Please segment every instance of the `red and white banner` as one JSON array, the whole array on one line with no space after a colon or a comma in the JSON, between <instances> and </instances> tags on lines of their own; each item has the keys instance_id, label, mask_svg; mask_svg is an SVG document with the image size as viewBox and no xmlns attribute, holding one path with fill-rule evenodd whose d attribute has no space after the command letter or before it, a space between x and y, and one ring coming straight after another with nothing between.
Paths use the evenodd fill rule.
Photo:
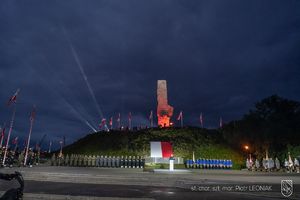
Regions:
<instances>
[{"instance_id":1,"label":"red and white banner","mask_svg":"<svg viewBox=\"0 0 300 200\"><path fill-rule=\"evenodd\" d=\"M100 129L106 126L106 119L104 117L101 121L101 124L100 122L99 127Z\"/></svg>"},{"instance_id":2,"label":"red and white banner","mask_svg":"<svg viewBox=\"0 0 300 200\"><path fill-rule=\"evenodd\" d=\"M151 157L164 158L168 158L172 156L173 156L173 151L172 146L170 142L150 142L151 152Z\"/></svg>"}]
</instances>

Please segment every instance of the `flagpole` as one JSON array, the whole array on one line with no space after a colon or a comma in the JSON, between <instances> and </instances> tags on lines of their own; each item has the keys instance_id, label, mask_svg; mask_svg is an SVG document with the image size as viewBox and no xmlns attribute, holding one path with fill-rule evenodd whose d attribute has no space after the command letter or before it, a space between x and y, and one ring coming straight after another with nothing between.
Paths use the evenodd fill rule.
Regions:
<instances>
[{"instance_id":1,"label":"flagpole","mask_svg":"<svg viewBox=\"0 0 300 200\"><path fill-rule=\"evenodd\" d=\"M17 139L16 144L14 150L15 154L16 153L18 146L18 141Z\"/></svg>"},{"instance_id":2,"label":"flagpole","mask_svg":"<svg viewBox=\"0 0 300 200\"><path fill-rule=\"evenodd\" d=\"M3 140L4 139L3 128L0 129L1 131L1 137L0 148L2 148Z\"/></svg>"},{"instance_id":3,"label":"flagpole","mask_svg":"<svg viewBox=\"0 0 300 200\"><path fill-rule=\"evenodd\" d=\"M181 128L183 128L183 112L181 112Z\"/></svg>"},{"instance_id":4,"label":"flagpole","mask_svg":"<svg viewBox=\"0 0 300 200\"><path fill-rule=\"evenodd\" d=\"M33 117L30 121L30 129L28 138L27 143L25 155L24 162L24 166L26 166L26 163L28 155L29 146L30 144L29 145L30 142L33 125L33 122L34 120Z\"/></svg>"},{"instance_id":5,"label":"flagpole","mask_svg":"<svg viewBox=\"0 0 300 200\"><path fill-rule=\"evenodd\" d=\"M153 125L153 116L150 121L150 126L152 129Z\"/></svg>"},{"instance_id":6,"label":"flagpole","mask_svg":"<svg viewBox=\"0 0 300 200\"><path fill-rule=\"evenodd\" d=\"M49 145L48 153L52 153L51 152L52 140L51 142L50 140Z\"/></svg>"},{"instance_id":7,"label":"flagpole","mask_svg":"<svg viewBox=\"0 0 300 200\"><path fill-rule=\"evenodd\" d=\"M154 127L153 126L153 111L151 110L149 119L150 117L149 121L150 119L150 128Z\"/></svg>"},{"instance_id":8,"label":"flagpole","mask_svg":"<svg viewBox=\"0 0 300 200\"><path fill-rule=\"evenodd\" d=\"M16 143L14 150L15 153L18 146L18 143Z\"/></svg>"},{"instance_id":9,"label":"flagpole","mask_svg":"<svg viewBox=\"0 0 300 200\"><path fill-rule=\"evenodd\" d=\"M110 120L110 128L112 131L113 127L113 117L111 117Z\"/></svg>"},{"instance_id":10,"label":"flagpole","mask_svg":"<svg viewBox=\"0 0 300 200\"><path fill-rule=\"evenodd\" d=\"M131 130L131 112L129 112L128 120L129 124L129 130Z\"/></svg>"},{"instance_id":11,"label":"flagpole","mask_svg":"<svg viewBox=\"0 0 300 200\"><path fill-rule=\"evenodd\" d=\"M2 148L3 140L3 135L1 135L1 137L0 148Z\"/></svg>"},{"instance_id":12,"label":"flagpole","mask_svg":"<svg viewBox=\"0 0 300 200\"><path fill-rule=\"evenodd\" d=\"M204 128L203 123L203 114L201 112L200 117L201 128Z\"/></svg>"},{"instance_id":13,"label":"flagpole","mask_svg":"<svg viewBox=\"0 0 300 200\"><path fill-rule=\"evenodd\" d=\"M14 107L12 117L11 119L9 132L7 137L6 146L3 159L3 167L5 164L5 162L7 154L8 147L11 133L12 131L14 121L16 110L16 106L14 103Z\"/></svg>"},{"instance_id":14,"label":"flagpole","mask_svg":"<svg viewBox=\"0 0 300 200\"><path fill-rule=\"evenodd\" d=\"M118 128L121 129L121 114L119 112L118 119Z\"/></svg>"},{"instance_id":15,"label":"flagpole","mask_svg":"<svg viewBox=\"0 0 300 200\"><path fill-rule=\"evenodd\" d=\"M63 150L62 143L64 142L60 141L59 144L60 142L60 150L59 157L61 158L63 155L62 148Z\"/></svg>"}]
</instances>

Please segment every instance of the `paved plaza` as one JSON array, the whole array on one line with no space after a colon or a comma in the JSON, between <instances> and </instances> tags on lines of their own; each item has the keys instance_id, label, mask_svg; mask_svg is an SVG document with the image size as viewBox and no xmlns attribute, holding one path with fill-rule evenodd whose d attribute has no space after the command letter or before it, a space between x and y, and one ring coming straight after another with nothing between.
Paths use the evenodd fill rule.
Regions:
<instances>
[{"instance_id":1,"label":"paved plaza","mask_svg":"<svg viewBox=\"0 0 300 200\"><path fill-rule=\"evenodd\" d=\"M43 166L30 168L5 168L0 170L1 173L12 173L17 170L23 174L25 181L24 199L125 199L129 198L142 199L225 199L284 199L280 191L281 180L292 180L294 188L293 194L290 199L300 199L300 175L298 174L253 172L230 170L182 170L171 173L166 170L152 171L143 171L143 169L102 168L53 167ZM15 182L1 181L0 190L5 191L9 188L18 186Z\"/></svg>"}]
</instances>

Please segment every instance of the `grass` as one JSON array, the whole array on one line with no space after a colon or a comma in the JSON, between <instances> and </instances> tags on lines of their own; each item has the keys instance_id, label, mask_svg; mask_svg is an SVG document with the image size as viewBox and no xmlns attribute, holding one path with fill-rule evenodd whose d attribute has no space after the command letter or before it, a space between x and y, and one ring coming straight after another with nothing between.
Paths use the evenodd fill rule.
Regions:
<instances>
[{"instance_id":1,"label":"grass","mask_svg":"<svg viewBox=\"0 0 300 200\"><path fill-rule=\"evenodd\" d=\"M139 156L143 156L147 157L150 156L150 141L170 141L173 145L174 156L178 157L182 157L185 159L192 159L193 151L195 155L195 158L218 159L231 159L233 162L233 169L240 169L244 163L242 154L232 148L227 144L218 130L212 130L189 127L187 128L176 128L160 129L156 128L137 131L122 131L100 132L94 134L90 134L70 145L64 148L64 154L71 154L103 155L118 156L124 155ZM168 165L163 165L153 167L163 168L168 168ZM183 168L185 166L177 166Z\"/></svg>"}]
</instances>

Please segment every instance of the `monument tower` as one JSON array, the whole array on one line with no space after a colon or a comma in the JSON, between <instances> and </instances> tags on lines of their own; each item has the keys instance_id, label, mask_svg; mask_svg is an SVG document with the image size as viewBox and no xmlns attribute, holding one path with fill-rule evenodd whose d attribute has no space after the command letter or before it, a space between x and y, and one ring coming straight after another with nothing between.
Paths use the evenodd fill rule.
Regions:
<instances>
[{"instance_id":1,"label":"monument tower","mask_svg":"<svg viewBox=\"0 0 300 200\"><path fill-rule=\"evenodd\" d=\"M170 125L170 118L172 117L173 113L173 107L168 104L167 88L167 84L166 80L158 80L157 85L157 101L158 103L157 108L158 126L161 127L169 127Z\"/></svg>"}]
</instances>

